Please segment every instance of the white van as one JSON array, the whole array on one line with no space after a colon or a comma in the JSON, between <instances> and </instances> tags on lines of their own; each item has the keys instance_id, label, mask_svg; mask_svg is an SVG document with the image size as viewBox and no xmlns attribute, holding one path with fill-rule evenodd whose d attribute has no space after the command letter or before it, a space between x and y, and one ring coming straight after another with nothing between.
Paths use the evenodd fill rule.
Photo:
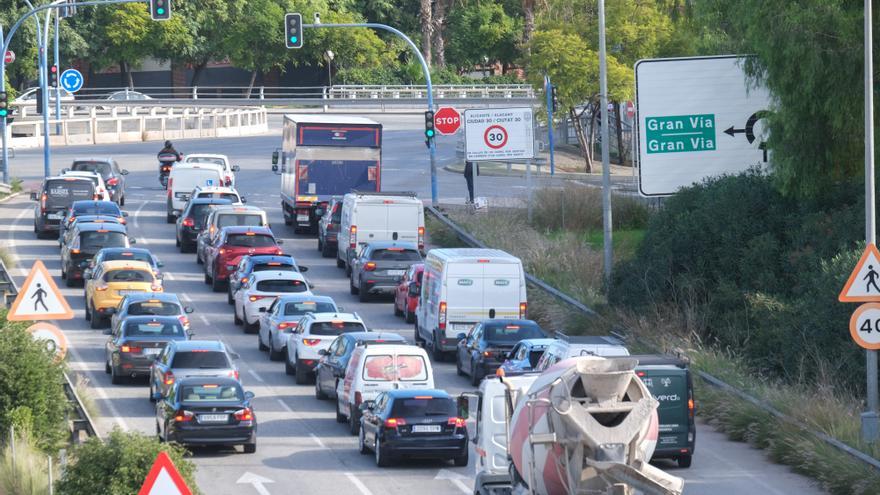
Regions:
<instances>
[{"instance_id":1,"label":"white van","mask_svg":"<svg viewBox=\"0 0 880 495\"><path fill-rule=\"evenodd\" d=\"M521 319L526 317L527 301L525 278L521 260L501 250L491 249L459 248L455 249L433 249L428 252L422 282L422 289L416 311L415 340L418 345L431 348L434 360L443 360L444 354L456 350L459 333L466 333L477 323L485 319L502 318Z\"/></svg>"},{"instance_id":2,"label":"white van","mask_svg":"<svg viewBox=\"0 0 880 495\"><path fill-rule=\"evenodd\" d=\"M379 192L375 193L363 192L347 193L343 199L340 230L338 235L337 266L346 269L346 273L350 275L351 261L355 258L360 246L367 243L377 241L407 241L416 243L420 251L424 249L425 224L423 203L417 197L415 193L407 192Z\"/></svg>"},{"instance_id":3,"label":"white van","mask_svg":"<svg viewBox=\"0 0 880 495\"><path fill-rule=\"evenodd\" d=\"M222 186L224 179L221 165L205 164L184 164L178 163L171 169L167 190L166 223L175 223L177 216L181 213L194 189L198 186Z\"/></svg>"},{"instance_id":4,"label":"white van","mask_svg":"<svg viewBox=\"0 0 880 495\"><path fill-rule=\"evenodd\" d=\"M337 422L342 423L348 422L350 431L354 435L358 435L360 423L360 406L364 401L373 400L382 392L395 389L434 389L434 379L432 366L426 352L422 349L412 345L364 342L359 342L353 352L346 369L344 378L337 383Z\"/></svg>"}]
</instances>

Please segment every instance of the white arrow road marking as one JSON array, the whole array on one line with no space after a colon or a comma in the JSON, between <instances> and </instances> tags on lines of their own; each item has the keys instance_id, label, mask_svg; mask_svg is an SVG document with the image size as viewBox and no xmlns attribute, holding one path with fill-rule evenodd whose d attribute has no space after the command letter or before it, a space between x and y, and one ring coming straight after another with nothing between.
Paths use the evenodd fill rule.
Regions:
<instances>
[{"instance_id":1,"label":"white arrow road marking","mask_svg":"<svg viewBox=\"0 0 880 495\"><path fill-rule=\"evenodd\" d=\"M448 480L462 492L470 495L472 491L462 480L470 480L470 478L450 470L444 469L440 469L434 480Z\"/></svg>"},{"instance_id":2,"label":"white arrow road marking","mask_svg":"<svg viewBox=\"0 0 880 495\"><path fill-rule=\"evenodd\" d=\"M250 472L246 472L235 482L238 484L251 484L259 495L271 495L267 488L263 485L267 483L274 483L274 481L259 475Z\"/></svg>"}]
</instances>

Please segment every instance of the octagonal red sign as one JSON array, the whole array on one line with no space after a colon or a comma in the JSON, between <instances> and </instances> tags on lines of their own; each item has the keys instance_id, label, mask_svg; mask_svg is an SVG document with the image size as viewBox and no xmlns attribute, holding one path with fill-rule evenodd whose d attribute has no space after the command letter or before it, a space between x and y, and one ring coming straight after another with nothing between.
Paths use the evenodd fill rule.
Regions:
<instances>
[{"instance_id":1,"label":"octagonal red sign","mask_svg":"<svg viewBox=\"0 0 880 495\"><path fill-rule=\"evenodd\" d=\"M436 111L434 116L435 128L440 134L447 135L455 134L461 125L461 115L457 110L451 107L442 107Z\"/></svg>"}]
</instances>

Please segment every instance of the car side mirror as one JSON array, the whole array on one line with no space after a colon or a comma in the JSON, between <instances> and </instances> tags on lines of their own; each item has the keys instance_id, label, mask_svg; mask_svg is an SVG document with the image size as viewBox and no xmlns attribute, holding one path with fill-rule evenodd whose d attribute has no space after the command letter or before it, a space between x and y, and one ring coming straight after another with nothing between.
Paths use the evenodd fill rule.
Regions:
<instances>
[{"instance_id":1,"label":"car side mirror","mask_svg":"<svg viewBox=\"0 0 880 495\"><path fill-rule=\"evenodd\" d=\"M280 245L284 244L284 240L282 239L276 239L276 244Z\"/></svg>"},{"instance_id":2,"label":"car side mirror","mask_svg":"<svg viewBox=\"0 0 880 495\"><path fill-rule=\"evenodd\" d=\"M460 340L464 340L466 338L466 334L464 333L461 333L457 334L457 339Z\"/></svg>"},{"instance_id":3,"label":"car side mirror","mask_svg":"<svg viewBox=\"0 0 880 495\"><path fill-rule=\"evenodd\" d=\"M261 313L265 313L267 310L268 309L264 307L260 307L258 311Z\"/></svg>"},{"instance_id":4,"label":"car side mirror","mask_svg":"<svg viewBox=\"0 0 880 495\"><path fill-rule=\"evenodd\" d=\"M272 154L272 159L271 157L273 167L273 171L277 171L277 166L279 159L279 152L275 150Z\"/></svg>"},{"instance_id":5,"label":"car side mirror","mask_svg":"<svg viewBox=\"0 0 880 495\"><path fill-rule=\"evenodd\" d=\"M342 313L346 312L344 307L342 306L338 306L337 308L337 312L341 312Z\"/></svg>"},{"instance_id":6,"label":"car side mirror","mask_svg":"<svg viewBox=\"0 0 880 495\"><path fill-rule=\"evenodd\" d=\"M410 283L408 291L408 294L412 296L418 296L420 292L420 287L415 283Z\"/></svg>"},{"instance_id":7,"label":"car side mirror","mask_svg":"<svg viewBox=\"0 0 880 495\"><path fill-rule=\"evenodd\" d=\"M90 269L86 269L83 274L83 278L86 279L91 279L92 277L92 273Z\"/></svg>"},{"instance_id":8,"label":"car side mirror","mask_svg":"<svg viewBox=\"0 0 880 495\"><path fill-rule=\"evenodd\" d=\"M187 335L190 339L195 336L195 332L191 331L187 331L186 333Z\"/></svg>"},{"instance_id":9,"label":"car side mirror","mask_svg":"<svg viewBox=\"0 0 880 495\"><path fill-rule=\"evenodd\" d=\"M274 164L272 166L272 171L276 173L278 172L278 165Z\"/></svg>"},{"instance_id":10,"label":"car side mirror","mask_svg":"<svg viewBox=\"0 0 880 495\"><path fill-rule=\"evenodd\" d=\"M240 197L240 200L242 204L246 204L247 202L247 198L245 197Z\"/></svg>"},{"instance_id":11,"label":"car side mirror","mask_svg":"<svg viewBox=\"0 0 880 495\"><path fill-rule=\"evenodd\" d=\"M129 215L130 214L126 211L122 211L121 213L123 217L128 217Z\"/></svg>"},{"instance_id":12,"label":"car side mirror","mask_svg":"<svg viewBox=\"0 0 880 495\"><path fill-rule=\"evenodd\" d=\"M132 236L131 236L127 239L129 239L129 243L132 245L136 244L137 242L136 238L135 238Z\"/></svg>"},{"instance_id":13,"label":"car side mirror","mask_svg":"<svg viewBox=\"0 0 880 495\"><path fill-rule=\"evenodd\" d=\"M316 208L314 212L316 217L321 217L325 214L325 210L322 208Z\"/></svg>"},{"instance_id":14,"label":"car side mirror","mask_svg":"<svg viewBox=\"0 0 880 495\"><path fill-rule=\"evenodd\" d=\"M121 175L128 175L129 173L130 172L126 169L122 169L120 172Z\"/></svg>"},{"instance_id":15,"label":"car side mirror","mask_svg":"<svg viewBox=\"0 0 880 495\"><path fill-rule=\"evenodd\" d=\"M156 401L162 400L162 393L157 391L152 394L152 398L155 402Z\"/></svg>"},{"instance_id":16,"label":"car side mirror","mask_svg":"<svg viewBox=\"0 0 880 495\"><path fill-rule=\"evenodd\" d=\"M240 170L240 166L236 165L233 165L231 168L232 171L235 172L239 172Z\"/></svg>"},{"instance_id":17,"label":"car side mirror","mask_svg":"<svg viewBox=\"0 0 880 495\"><path fill-rule=\"evenodd\" d=\"M318 352L319 355L324 356L329 355L329 353L327 349L319 349Z\"/></svg>"},{"instance_id":18,"label":"car side mirror","mask_svg":"<svg viewBox=\"0 0 880 495\"><path fill-rule=\"evenodd\" d=\"M310 269L307 267L303 266L299 266L297 267L299 272L304 273L308 271Z\"/></svg>"},{"instance_id":19,"label":"car side mirror","mask_svg":"<svg viewBox=\"0 0 880 495\"><path fill-rule=\"evenodd\" d=\"M230 355L231 356L233 360L237 360L241 358L240 354L233 352L231 352Z\"/></svg>"},{"instance_id":20,"label":"car side mirror","mask_svg":"<svg viewBox=\"0 0 880 495\"><path fill-rule=\"evenodd\" d=\"M458 417L465 419L469 419L469 397L463 394L458 397L457 401Z\"/></svg>"},{"instance_id":21,"label":"car side mirror","mask_svg":"<svg viewBox=\"0 0 880 495\"><path fill-rule=\"evenodd\" d=\"M190 314L194 312L194 308L193 308L190 306L184 306L184 311L186 314Z\"/></svg>"},{"instance_id":22,"label":"car side mirror","mask_svg":"<svg viewBox=\"0 0 880 495\"><path fill-rule=\"evenodd\" d=\"M62 174L66 173L70 171L70 168L65 168L61 170L61 174Z\"/></svg>"},{"instance_id":23,"label":"car side mirror","mask_svg":"<svg viewBox=\"0 0 880 495\"><path fill-rule=\"evenodd\" d=\"M36 192L31 192L30 195L30 199L33 201L38 201L38 197Z\"/></svg>"},{"instance_id":24,"label":"car side mirror","mask_svg":"<svg viewBox=\"0 0 880 495\"><path fill-rule=\"evenodd\" d=\"M157 267L160 268L164 267L164 262L160 261L157 261L156 264Z\"/></svg>"},{"instance_id":25,"label":"car side mirror","mask_svg":"<svg viewBox=\"0 0 880 495\"><path fill-rule=\"evenodd\" d=\"M250 391L246 391L244 394L245 401L246 400L252 400L255 396L255 394L254 393Z\"/></svg>"},{"instance_id":26,"label":"car side mirror","mask_svg":"<svg viewBox=\"0 0 880 495\"><path fill-rule=\"evenodd\" d=\"M367 400L362 403L359 407L360 411L370 410L372 411L374 407L375 403L375 402L371 400Z\"/></svg>"}]
</instances>

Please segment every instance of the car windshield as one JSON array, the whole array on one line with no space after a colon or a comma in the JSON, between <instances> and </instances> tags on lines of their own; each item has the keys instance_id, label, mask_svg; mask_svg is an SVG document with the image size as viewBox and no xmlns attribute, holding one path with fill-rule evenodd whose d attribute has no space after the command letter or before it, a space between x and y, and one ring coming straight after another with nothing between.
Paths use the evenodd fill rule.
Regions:
<instances>
[{"instance_id":1,"label":"car windshield","mask_svg":"<svg viewBox=\"0 0 880 495\"><path fill-rule=\"evenodd\" d=\"M541 357L544 353L544 349L540 349L538 350L534 350L530 351L528 359L529 359L529 363L532 368L536 367Z\"/></svg>"},{"instance_id":2,"label":"car windshield","mask_svg":"<svg viewBox=\"0 0 880 495\"><path fill-rule=\"evenodd\" d=\"M517 323L519 324L497 325L484 324L485 332L485 340L489 342L510 343L516 343L523 339L542 338L546 336L537 324L531 323Z\"/></svg>"},{"instance_id":3,"label":"car windshield","mask_svg":"<svg viewBox=\"0 0 880 495\"><path fill-rule=\"evenodd\" d=\"M85 251L96 251L102 248L109 247L126 247L126 234L119 232L104 230L80 232L80 237L81 249Z\"/></svg>"},{"instance_id":4,"label":"car windshield","mask_svg":"<svg viewBox=\"0 0 880 495\"><path fill-rule=\"evenodd\" d=\"M117 205L113 203L90 203L74 205L74 215L97 215L120 216L122 215Z\"/></svg>"},{"instance_id":5,"label":"car windshield","mask_svg":"<svg viewBox=\"0 0 880 495\"><path fill-rule=\"evenodd\" d=\"M190 157L185 160L188 163L202 163L215 164L225 166L225 162L222 158L208 157Z\"/></svg>"},{"instance_id":6,"label":"car windshield","mask_svg":"<svg viewBox=\"0 0 880 495\"><path fill-rule=\"evenodd\" d=\"M95 188L94 184L89 181L77 179L67 180L59 179L55 180L47 181L45 191L47 198L47 206L52 208L65 207L70 205L75 201L93 199Z\"/></svg>"},{"instance_id":7,"label":"car windshield","mask_svg":"<svg viewBox=\"0 0 880 495\"><path fill-rule=\"evenodd\" d=\"M418 398L395 399L393 403L391 414L394 417L413 417L436 416L457 417L457 408L455 402L449 398L438 398L420 397Z\"/></svg>"},{"instance_id":8,"label":"car windshield","mask_svg":"<svg viewBox=\"0 0 880 495\"><path fill-rule=\"evenodd\" d=\"M126 323L124 332L126 337L180 337L185 336L183 326L177 321L172 322L130 322Z\"/></svg>"},{"instance_id":9,"label":"car windshield","mask_svg":"<svg viewBox=\"0 0 880 495\"><path fill-rule=\"evenodd\" d=\"M230 363L225 352L217 351L196 350L192 351L179 351L174 354L171 366L173 368L185 368L196 369L200 368L207 369L215 369L230 368Z\"/></svg>"},{"instance_id":10,"label":"car windshield","mask_svg":"<svg viewBox=\"0 0 880 495\"><path fill-rule=\"evenodd\" d=\"M285 303L283 315L288 316L296 316L303 315L309 312L316 313L329 313L336 312L337 308L332 303L326 302L319 302L307 301L305 302L293 302Z\"/></svg>"},{"instance_id":11,"label":"car windshield","mask_svg":"<svg viewBox=\"0 0 880 495\"><path fill-rule=\"evenodd\" d=\"M153 282L153 274L145 270L133 269L119 269L110 271L105 274L104 279L107 282Z\"/></svg>"},{"instance_id":12,"label":"car windshield","mask_svg":"<svg viewBox=\"0 0 880 495\"><path fill-rule=\"evenodd\" d=\"M371 255L371 260L378 261L420 261L421 257L418 251L404 248L388 248L386 249L376 249Z\"/></svg>"},{"instance_id":13,"label":"car windshield","mask_svg":"<svg viewBox=\"0 0 880 495\"><path fill-rule=\"evenodd\" d=\"M243 399L243 394L239 385L227 385L206 384L202 385L181 385L180 398L182 402L241 402Z\"/></svg>"},{"instance_id":14,"label":"car windshield","mask_svg":"<svg viewBox=\"0 0 880 495\"><path fill-rule=\"evenodd\" d=\"M272 236L261 234L250 233L248 234L231 234L227 237L226 244L230 246L239 247L271 247L276 245L275 240Z\"/></svg>"},{"instance_id":15,"label":"car windshield","mask_svg":"<svg viewBox=\"0 0 880 495\"><path fill-rule=\"evenodd\" d=\"M81 162L74 162L71 170L78 171L98 172L104 179L112 174L112 168L110 164L105 162L89 161L83 161Z\"/></svg>"},{"instance_id":16,"label":"car windshield","mask_svg":"<svg viewBox=\"0 0 880 495\"><path fill-rule=\"evenodd\" d=\"M257 282L256 287L256 291L266 292L289 293L299 293L308 291L308 287L302 280L288 279L274 279L270 280L262 280Z\"/></svg>"},{"instance_id":17,"label":"car windshield","mask_svg":"<svg viewBox=\"0 0 880 495\"><path fill-rule=\"evenodd\" d=\"M217 226L220 228L232 226L263 226L262 215L256 214L226 213L228 214L220 214L217 220Z\"/></svg>"},{"instance_id":18,"label":"car windshield","mask_svg":"<svg viewBox=\"0 0 880 495\"><path fill-rule=\"evenodd\" d=\"M152 257L149 253L145 252L121 251L116 252L108 252L103 255L103 261L127 260L130 261L140 261L149 263L150 265L154 265L154 261Z\"/></svg>"},{"instance_id":19,"label":"car windshield","mask_svg":"<svg viewBox=\"0 0 880 495\"><path fill-rule=\"evenodd\" d=\"M208 198L225 199L235 203L239 202L239 196L233 193L223 192L199 192L197 198Z\"/></svg>"},{"instance_id":20,"label":"car windshield","mask_svg":"<svg viewBox=\"0 0 880 495\"><path fill-rule=\"evenodd\" d=\"M179 305L173 302L157 300L142 301L134 302L129 305L127 312L129 316L142 315L173 316L181 314L181 309Z\"/></svg>"},{"instance_id":21,"label":"car windshield","mask_svg":"<svg viewBox=\"0 0 880 495\"><path fill-rule=\"evenodd\" d=\"M314 322L310 328L310 334L315 335L327 336L334 335L340 335L344 333L360 332L364 332L367 330L361 322L349 322L338 320L339 321L319 322Z\"/></svg>"},{"instance_id":22,"label":"car windshield","mask_svg":"<svg viewBox=\"0 0 880 495\"><path fill-rule=\"evenodd\" d=\"M255 264L252 271L255 272L275 270L276 271L298 271L296 267L289 263L283 262L269 262L265 263Z\"/></svg>"}]
</instances>

